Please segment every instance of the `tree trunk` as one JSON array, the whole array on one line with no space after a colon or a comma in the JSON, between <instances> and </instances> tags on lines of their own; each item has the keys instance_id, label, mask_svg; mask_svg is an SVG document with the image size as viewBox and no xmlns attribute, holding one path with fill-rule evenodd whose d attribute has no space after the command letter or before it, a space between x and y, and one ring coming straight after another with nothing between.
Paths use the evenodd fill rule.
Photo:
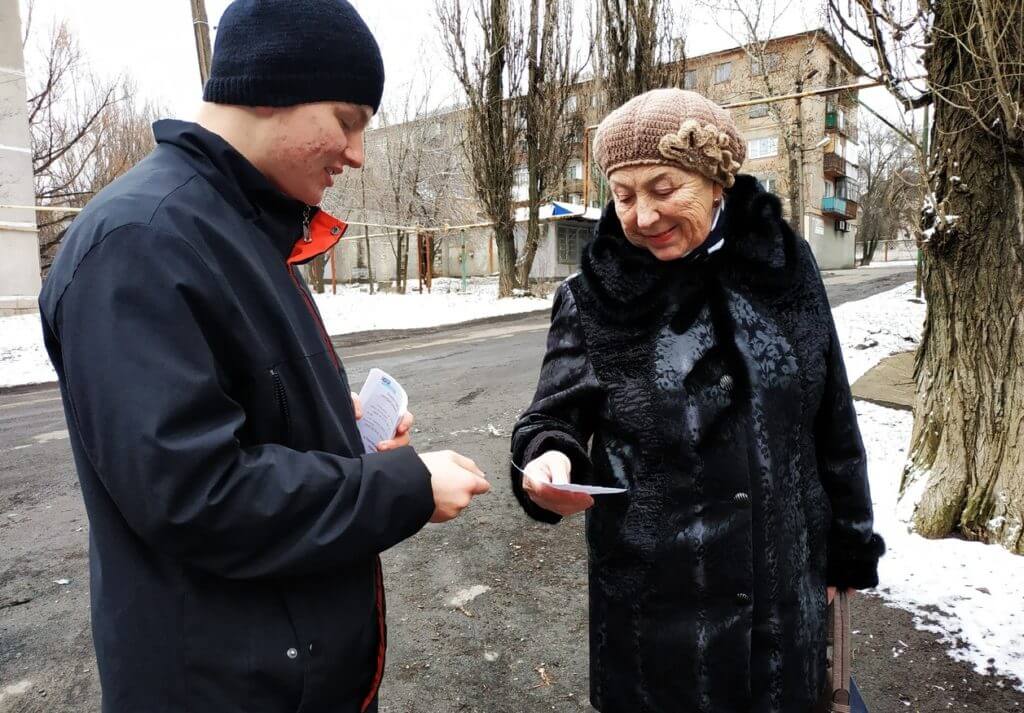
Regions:
<instances>
[{"instance_id":1,"label":"tree trunk","mask_svg":"<svg viewBox=\"0 0 1024 713\"><path fill-rule=\"evenodd\" d=\"M1024 326L1024 166L995 139L982 131L968 111L941 100L936 102L932 152L937 213L956 216L946 228L940 219L931 238L925 245L924 289L928 307L924 337L916 363L917 401L910 454L901 485L902 508L919 534L939 538L954 532L973 540L1000 544L1015 553L1024 553ZM936 4L934 40L926 59L930 81L943 87L975 81L975 65L965 60L957 45L957 34L968 26L964 0L946 0Z\"/></svg>"},{"instance_id":2,"label":"tree trunk","mask_svg":"<svg viewBox=\"0 0 1024 713\"><path fill-rule=\"evenodd\" d=\"M790 211L789 222L792 229L799 235L804 235L803 216L803 210L800 197L802 180L800 163L799 146L792 144L787 144L788 187L787 185Z\"/></svg>"},{"instance_id":3,"label":"tree trunk","mask_svg":"<svg viewBox=\"0 0 1024 713\"><path fill-rule=\"evenodd\" d=\"M327 255L320 255L313 259L309 264L309 271L310 283L313 289L318 293L324 293L324 274Z\"/></svg>"},{"instance_id":4,"label":"tree trunk","mask_svg":"<svg viewBox=\"0 0 1024 713\"><path fill-rule=\"evenodd\" d=\"M529 218L527 226L527 237L519 259L518 280L518 286L523 289L529 289L529 278L533 263L543 234L539 222L539 204L531 199L529 210Z\"/></svg>"},{"instance_id":5,"label":"tree trunk","mask_svg":"<svg viewBox=\"0 0 1024 713\"><path fill-rule=\"evenodd\" d=\"M509 218L495 226L495 241L497 246L499 266L499 284L498 297L503 298L511 296L515 287L516 261L517 253L514 238L514 224Z\"/></svg>"}]
</instances>

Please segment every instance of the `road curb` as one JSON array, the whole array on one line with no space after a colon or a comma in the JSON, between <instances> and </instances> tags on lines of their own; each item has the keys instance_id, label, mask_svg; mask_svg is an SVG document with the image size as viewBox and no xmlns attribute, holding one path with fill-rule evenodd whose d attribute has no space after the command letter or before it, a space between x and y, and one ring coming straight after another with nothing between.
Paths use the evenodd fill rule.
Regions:
<instances>
[{"instance_id":1,"label":"road curb","mask_svg":"<svg viewBox=\"0 0 1024 713\"><path fill-rule=\"evenodd\" d=\"M511 314L500 315L429 327L408 329L372 330L331 336L331 341L335 349L348 348L378 343L399 338L405 339L431 335L491 324L501 324L550 315L550 308ZM0 396L13 395L51 390L57 386L57 381L10 386L0 386Z\"/></svg>"}]
</instances>

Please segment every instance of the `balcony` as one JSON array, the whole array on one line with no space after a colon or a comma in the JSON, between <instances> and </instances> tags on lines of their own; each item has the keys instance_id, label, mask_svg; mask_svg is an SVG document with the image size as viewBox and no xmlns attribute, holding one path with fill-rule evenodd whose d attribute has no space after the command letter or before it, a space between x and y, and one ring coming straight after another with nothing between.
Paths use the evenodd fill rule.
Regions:
<instances>
[{"instance_id":1,"label":"balcony","mask_svg":"<svg viewBox=\"0 0 1024 713\"><path fill-rule=\"evenodd\" d=\"M826 215L832 216L838 219L852 220L856 218L858 203L848 199L831 196L823 198L822 205L822 212Z\"/></svg>"},{"instance_id":2,"label":"balcony","mask_svg":"<svg viewBox=\"0 0 1024 713\"><path fill-rule=\"evenodd\" d=\"M832 180L842 178L848 175L847 162L843 157L834 152L828 152L824 154L823 166L825 177Z\"/></svg>"},{"instance_id":3,"label":"balcony","mask_svg":"<svg viewBox=\"0 0 1024 713\"><path fill-rule=\"evenodd\" d=\"M847 122L844 111L830 110L825 113L825 131L831 133L837 133L848 138L856 144L858 133L855 126Z\"/></svg>"}]
</instances>

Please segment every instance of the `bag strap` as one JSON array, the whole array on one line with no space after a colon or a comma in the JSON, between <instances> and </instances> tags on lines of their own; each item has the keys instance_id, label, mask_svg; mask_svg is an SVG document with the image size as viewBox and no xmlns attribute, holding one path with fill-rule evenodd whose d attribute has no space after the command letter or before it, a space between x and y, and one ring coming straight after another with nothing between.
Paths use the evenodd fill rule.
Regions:
<instances>
[{"instance_id":1,"label":"bag strap","mask_svg":"<svg viewBox=\"0 0 1024 713\"><path fill-rule=\"evenodd\" d=\"M844 590L836 593L830 608L831 614L829 625L833 646L832 651L831 684L832 695L829 710L835 713L851 713L851 700L850 687L852 658L850 624L850 606L848 593Z\"/></svg>"}]
</instances>

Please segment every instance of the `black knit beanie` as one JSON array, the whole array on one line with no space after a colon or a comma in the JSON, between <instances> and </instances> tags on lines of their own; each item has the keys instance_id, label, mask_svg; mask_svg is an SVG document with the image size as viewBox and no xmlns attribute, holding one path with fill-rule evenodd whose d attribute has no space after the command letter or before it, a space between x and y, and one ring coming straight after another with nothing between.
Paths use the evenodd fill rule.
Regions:
<instances>
[{"instance_id":1,"label":"black knit beanie","mask_svg":"<svg viewBox=\"0 0 1024 713\"><path fill-rule=\"evenodd\" d=\"M375 112L379 109L384 83L384 67L377 42L363 20L347 0L235 0L226 9L217 28L210 78L205 85L203 99L208 102L249 106L288 106L325 101L346 102L371 106Z\"/></svg>"}]
</instances>

